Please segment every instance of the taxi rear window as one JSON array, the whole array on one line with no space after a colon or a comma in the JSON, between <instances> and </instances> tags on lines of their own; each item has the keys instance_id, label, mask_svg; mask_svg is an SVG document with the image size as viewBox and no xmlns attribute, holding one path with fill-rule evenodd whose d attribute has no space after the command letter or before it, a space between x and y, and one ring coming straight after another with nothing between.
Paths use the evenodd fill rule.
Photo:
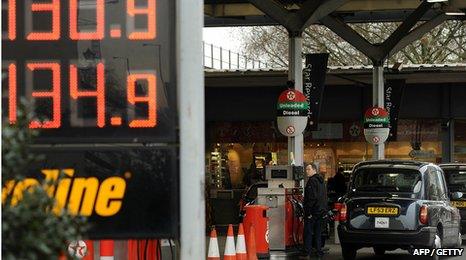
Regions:
<instances>
[{"instance_id":1,"label":"taxi rear window","mask_svg":"<svg viewBox=\"0 0 466 260\"><path fill-rule=\"evenodd\" d=\"M371 168L366 169L360 169L356 171L353 180L353 188L355 191L366 192L378 192L411 193L419 193L421 190L422 181L420 172L415 170L405 169L401 169Z\"/></svg>"},{"instance_id":2,"label":"taxi rear window","mask_svg":"<svg viewBox=\"0 0 466 260\"><path fill-rule=\"evenodd\" d=\"M450 169L448 170L444 170L446 176L448 187L450 192L466 192L466 169Z\"/></svg>"}]
</instances>

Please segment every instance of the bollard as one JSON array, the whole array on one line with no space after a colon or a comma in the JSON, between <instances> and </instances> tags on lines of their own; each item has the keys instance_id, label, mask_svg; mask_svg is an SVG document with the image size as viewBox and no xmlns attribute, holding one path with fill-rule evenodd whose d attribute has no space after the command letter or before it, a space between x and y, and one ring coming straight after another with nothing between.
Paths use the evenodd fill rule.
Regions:
<instances>
[{"instance_id":1,"label":"bollard","mask_svg":"<svg viewBox=\"0 0 466 260\"><path fill-rule=\"evenodd\" d=\"M334 208L336 211L335 221L334 228L334 239L335 244L340 244L340 242L338 232L338 228L340 217L340 212L342 205L342 203L335 202L337 203L334 204Z\"/></svg>"},{"instance_id":2,"label":"bollard","mask_svg":"<svg viewBox=\"0 0 466 260\"><path fill-rule=\"evenodd\" d=\"M93 241L91 240L84 240L84 241L86 244L87 248L87 252L84 258L81 259L85 260L94 260L94 250Z\"/></svg>"},{"instance_id":3,"label":"bollard","mask_svg":"<svg viewBox=\"0 0 466 260\"><path fill-rule=\"evenodd\" d=\"M114 260L114 241L112 240L100 240L100 260Z\"/></svg>"}]
</instances>

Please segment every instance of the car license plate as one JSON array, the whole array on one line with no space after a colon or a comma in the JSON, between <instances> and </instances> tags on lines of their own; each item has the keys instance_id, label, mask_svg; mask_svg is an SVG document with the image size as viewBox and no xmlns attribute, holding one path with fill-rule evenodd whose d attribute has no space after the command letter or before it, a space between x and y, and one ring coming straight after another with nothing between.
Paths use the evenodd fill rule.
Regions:
<instances>
[{"instance_id":1,"label":"car license plate","mask_svg":"<svg viewBox=\"0 0 466 260\"><path fill-rule=\"evenodd\" d=\"M452 206L459 208L466 208L466 201L451 201Z\"/></svg>"},{"instance_id":2,"label":"car license plate","mask_svg":"<svg viewBox=\"0 0 466 260\"><path fill-rule=\"evenodd\" d=\"M383 217L376 217L375 220L375 228L389 228L389 218Z\"/></svg>"},{"instance_id":3,"label":"car license plate","mask_svg":"<svg viewBox=\"0 0 466 260\"><path fill-rule=\"evenodd\" d=\"M367 214L370 215L375 215L390 216L394 216L398 215L399 212L398 211L399 209L395 207L368 207L367 210Z\"/></svg>"}]
</instances>

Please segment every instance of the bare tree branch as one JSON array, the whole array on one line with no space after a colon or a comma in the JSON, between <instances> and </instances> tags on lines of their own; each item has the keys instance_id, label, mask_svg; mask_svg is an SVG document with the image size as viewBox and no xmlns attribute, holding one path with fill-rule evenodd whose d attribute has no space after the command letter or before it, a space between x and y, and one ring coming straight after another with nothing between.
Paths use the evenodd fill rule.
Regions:
<instances>
[{"instance_id":1,"label":"bare tree branch","mask_svg":"<svg viewBox=\"0 0 466 260\"><path fill-rule=\"evenodd\" d=\"M466 62L466 21L447 21L441 26L436 28L422 38L410 44L400 51L389 57L390 62L400 61L409 64L432 63L444 63L449 62L453 63ZM282 27L275 26L273 27L251 27L243 29L239 32L242 36L244 54L250 57L283 67L287 66L288 54L288 38L286 30ZM305 53L330 52L329 65L365 65L370 64L370 60L355 48L325 27L318 25L312 25L303 32L303 50ZM353 28L371 43L379 43L384 41L397 27L399 23L373 23L371 24L361 24L351 25Z\"/></svg>"}]
</instances>

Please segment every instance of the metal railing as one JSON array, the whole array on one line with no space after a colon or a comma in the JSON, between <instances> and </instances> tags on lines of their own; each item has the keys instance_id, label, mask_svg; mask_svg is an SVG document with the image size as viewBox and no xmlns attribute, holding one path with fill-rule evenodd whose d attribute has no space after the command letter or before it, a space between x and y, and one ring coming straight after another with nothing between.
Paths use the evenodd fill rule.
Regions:
<instances>
[{"instance_id":1,"label":"metal railing","mask_svg":"<svg viewBox=\"0 0 466 260\"><path fill-rule=\"evenodd\" d=\"M203 62L204 68L211 69L216 69L220 70L229 69L260 69L271 68L271 64L258 60L250 58L245 55L217 46L207 43L203 42Z\"/></svg>"}]
</instances>

